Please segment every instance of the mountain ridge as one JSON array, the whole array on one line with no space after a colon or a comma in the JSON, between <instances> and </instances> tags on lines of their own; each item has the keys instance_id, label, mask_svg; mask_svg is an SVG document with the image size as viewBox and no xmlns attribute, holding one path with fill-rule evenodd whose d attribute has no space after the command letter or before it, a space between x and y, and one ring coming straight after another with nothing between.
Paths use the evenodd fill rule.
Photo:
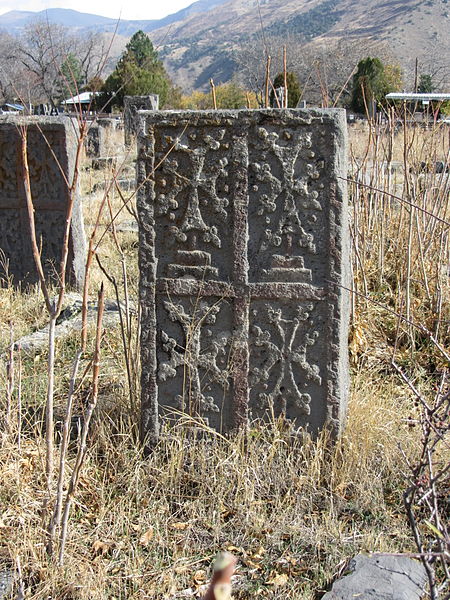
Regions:
<instances>
[{"instance_id":1,"label":"mountain ridge","mask_svg":"<svg viewBox=\"0 0 450 600\"><path fill-rule=\"evenodd\" d=\"M400 62L404 70L411 69L416 58L428 64L450 55L450 0L361 0L357 4L351 0L198 0L187 7L162 19L122 21L67 9L51 9L37 13L26 11L11 11L0 16L0 26L16 34L31 20L44 16L51 22L59 22L79 31L117 32L122 50L128 38L139 29L147 33L157 48L172 79L186 91L197 89L207 89L211 77L218 83L229 81L239 67L236 56L243 52L259 53L262 63L266 54L265 39L274 38L282 46L292 35L311 52L321 52L344 40L353 40L356 45L362 42L382 43L389 47L396 61Z\"/></svg>"},{"instance_id":2,"label":"mountain ridge","mask_svg":"<svg viewBox=\"0 0 450 600\"><path fill-rule=\"evenodd\" d=\"M167 26L196 14L207 11L225 2L227 0L199 0L176 12L159 19L136 19L128 20L81 12L73 9L57 8L51 8L36 12L15 10L0 15L0 28L6 28L9 33L17 34L30 23L37 20L44 20L50 23L62 25L73 29L90 31L94 29L100 33L112 33L117 29L118 34L130 37L135 32L140 29L147 33L159 28Z\"/></svg>"},{"instance_id":3,"label":"mountain ridge","mask_svg":"<svg viewBox=\"0 0 450 600\"><path fill-rule=\"evenodd\" d=\"M218 10L212 10L200 16L195 15L173 24L171 28L163 27L150 32L151 39L160 47L166 66L174 78L176 72L181 85L193 89L206 86L217 65L231 64L235 59L236 52L253 50L257 41L262 63L267 52L263 39L276 33L281 47L291 34L301 38L313 53L315 48L328 48L342 40L353 40L356 45L363 40L375 45L381 43L390 49L394 62L399 62L405 71L412 69L416 56L420 61L430 63L434 59L444 58L450 54L450 0L361 0L357 4L351 0L259 0L229 0ZM223 68L217 83L232 77L232 68ZM447 86L450 81L447 73Z\"/></svg>"}]
</instances>

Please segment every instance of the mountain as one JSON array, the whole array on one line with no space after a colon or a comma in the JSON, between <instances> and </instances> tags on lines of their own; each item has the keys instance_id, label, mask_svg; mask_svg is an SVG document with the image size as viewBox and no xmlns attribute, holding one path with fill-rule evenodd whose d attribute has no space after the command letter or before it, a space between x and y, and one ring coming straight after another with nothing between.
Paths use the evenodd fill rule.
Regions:
<instances>
[{"instance_id":1,"label":"mountain","mask_svg":"<svg viewBox=\"0 0 450 600\"><path fill-rule=\"evenodd\" d=\"M185 88L206 87L211 76L216 83L229 79L236 68L237 55L259 53L260 62L264 63L265 50L263 42L276 37L279 51L284 43L289 43L292 37L300 38L310 52L321 52L342 40L353 40L355 47L363 41L385 45L405 69L409 68L417 56L422 63L448 63L450 48L450 0L336 0L229 0L224 4L199 15L192 15L171 25L155 29L150 33L153 40L159 47L169 73Z\"/></svg>"},{"instance_id":2,"label":"mountain","mask_svg":"<svg viewBox=\"0 0 450 600\"><path fill-rule=\"evenodd\" d=\"M19 33L28 24L33 21L42 20L54 24L58 24L79 31L95 31L101 33L112 33L117 30L118 35L130 37L139 29L148 32L165 27L194 15L205 12L225 2L227 0L197 0L196 2L177 12L156 20L119 20L119 16L115 19L81 12L70 9L52 8L43 11L35 12L13 10L0 16L0 27L13 34Z\"/></svg>"},{"instance_id":3,"label":"mountain","mask_svg":"<svg viewBox=\"0 0 450 600\"><path fill-rule=\"evenodd\" d=\"M436 72L450 87L448 58L450 51L450 0L323 0L198 0L186 8L158 20L121 21L66 9L51 9L37 13L13 11L0 16L0 27L17 34L28 22L39 18L64 25L78 31L91 31L112 33L117 29L116 38L117 54L122 50L128 38L139 29L149 33L173 80L185 90L208 88L210 78L219 83L229 80L237 70L242 72L242 60L247 61L248 78L256 77L249 67L252 57L254 69L263 70L267 48L279 55L284 44L288 44L288 57L295 52L321 55L325 52L332 53L334 47L344 40L352 44L357 51L370 53L371 45L381 44L388 48L394 61L398 60L405 71L413 66L416 58L429 73ZM317 76L313 68L311 77ZM372 52L379 52L378 45Z\"/></svg>"}]
</instances>

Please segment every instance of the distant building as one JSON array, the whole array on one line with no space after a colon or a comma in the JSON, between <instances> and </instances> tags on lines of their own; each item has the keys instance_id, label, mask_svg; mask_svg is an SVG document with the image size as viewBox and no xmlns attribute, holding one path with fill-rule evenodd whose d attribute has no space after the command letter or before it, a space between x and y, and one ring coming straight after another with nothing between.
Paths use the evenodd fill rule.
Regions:
<instances>
[{"instance_id":1,"label":"distant building","mask_svg":"<svg viewBox=\"0 0 450 600\"><path fill-rule=\"evenodd\" d=\"M432 118L435 122L439 116L440 103L450 101L450 93L418 93L398 92L388 93L385 97L386 100L395 101L403 101L411 115L414 121L428 123ZM423 108L423 112L418 112L418 104L421 104Z\"/></svg>"},{"instance_id":2,"label":"distant building","mask_svg":"<svg viewBox=\"0 0 450 600\"><path fill-rule=\"evenodd\" d=\"M425 106L431 102L439 102L450 101L450 93L420 93L394 92L386 95L385 98L388 100L402 100L408 102L422 102Z\"/></svg>"},{"instance_id":3,"label":"distant building","mask_svg":"<svg viewBox=\"0 0 450 600\"><path fill-rule=\"evenodd\" d=\"M25 108L23 105L10 103L4 103L0 108L0 114L9 113L16 113L23 112Z\"/></svg>"},{"instance_id":4,"label":"distant building","mask_svg":"<svg viewBox=\"0 0 450 600\"><path fill-rule=\"evenodd\" d=\"M91 110L92 105L94 101L96 95L99 93L90 91L88 92L84 92L61 102L61 105L69 109L85 111Z\"/></svg>"}]
</instances>

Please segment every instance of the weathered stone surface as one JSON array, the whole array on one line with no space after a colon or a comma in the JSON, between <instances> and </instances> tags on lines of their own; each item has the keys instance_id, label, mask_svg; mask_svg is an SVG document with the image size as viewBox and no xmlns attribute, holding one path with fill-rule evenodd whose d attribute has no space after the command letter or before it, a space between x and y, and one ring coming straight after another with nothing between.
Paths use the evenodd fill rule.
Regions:
<instances>
[{"instance_id":1,"label":"weathered stone surface","mask_svg":"<svg viewBox=\"0 0 450 600\"><path fill-rule=\"evenodd\" d=\"M55 332L55 339L63 339L72 334L81 331L83 322L81 314L82 308L82 298L81 294L73 293L66 293L65 298L66 304L56 323ZM33 353L47 346L48 342L49 329L48 325L43 328L21 338L14 342L14 349L18 350L19 348L24 352L29 353ZM112 328L120 324L120 312L125 313L126 308L123 304L118 305L116 301L105 300L102 327L106 329ZM97 312L98 306L96 301L88 301L87 323L91 326L95 326L97 321ZM135 313L135 304L132 300L128 307L131 313ZM55 297L52 301L56 301Z\"/></svg>"},{"instance_id":2,"label":"weathered stone surface","mask_svg":"<svg viewBox=\"0 0 450 600\"><path fill-rule=\"evenodd\" d=\"M92 168L95 170L101 170L111 168L115 168L117 164L117 159L114 157L99 157L101 158L96 158L92 160Z\"/></svg>"},{"instance_id":3,"label":"weathered stone surface","mask_svg":"<svg viewBox=\"0 0 450 600\"><path fill-rule=\"evenodd\" d=\"M85 141L85 145L86 155L89 157L100 157L104 152L104 140L102 140L104 130L97 125L92 123L89 128L86 135Z\"/></svg>"},{"instance_id":4,"label":"weathered stone surface","mask_svg":"<svg viewBox=\"0 0 450 600\"><path fill-rule=\"evenodd\" d=\"M133 220L127 220L125 221L121 221L123 222L117 224L116 229L118 232L133 233L138 233L138 229L139 230L137 221Z\"/></svg>"},{"instance_id":5,"label":"weathered stone surface","mask_svg":"<svg viewBox=\"0 0 450 600\"><path fill-rule=\"evenodd\" d=\"M284 414L297 425L315 432L326 425L338 432L344 419L348 382L347 348L348 294L340 285L348 287L349 267L346 196L346 138L345 113L341 110L269 110L235 111L141 113L138 163L140 247L140 291L143 310L141 347L142 357L142 432L153 440L158 436L160 412L183 411L202 416L217 430L227 430L255 418Z\"/></svg>"},{"instance_id":6,"label":"weathered stone surface","mask_svg":"<svg viewBox=\"0 0 450 600\"><path fill-rule=\"evenodd\" d=\"M362 600L419 600L424 597L427 578L425 570L421 563L406 557L380 555L359 555L352 559L349 566L351 573L334 583L331 590L323 596L322 600L348 600L354 598Z\"/></svg>"},{"instance_id":7,"label":"weathered stone surface","mask_svg":"<svg viewBox=\"0 0 450 600\"><path fill-rule=\"evenodd\" d=\"M16 573L9 569L4 568L0 568L0 600L6 600L10 598L13 591L13 587L16 577Z\"/></svg>"},{"instance_id":8,"label":"weathered stone surface","mask_svg":"<svg viewBox=\"0 0 450 600\"><path fill-rule=\"evenodd\" d=\"M59 269L69 196L67 181L71 182L75 163L76 135L74 122L70 118L52 117L6 117L0 117L0 247L8 263L8 272L15 284L24 283L35 283L38 279L32 255L25 194L21 166L21 139L18 126L26 127L28 131L28 157L38 245L42 248L43 265L47 276L54 276ZM81 202L77 192L74 200L69 250L67 277L76 284L81 284L83 279L85 254L85 240ZM0 282L6 276L4 265L0 263Z\"/></svg>"},{"instance_id":9,"label":"weathered stone surface","mask_svg":"<svg viewBox=\"0 0 450 600\"><path fill-rule=\"evenodd\" d=\"M155 94L151 94L146 96L124 96L124 113L123 111L124 134L125 145L128 149L132 144L135 141L138 129L138 125L137 112L140 110L158 110L159 106L159 95Z\"/></svg>"},{"instance_id":10,"label":"weathered stone surface","mask_svg":"<svg viewBox=\"0 0 450 600\"><path fill-rule=\"evenodd\" d=\"M97 158L107 156L111 150L111 140L110 142L111 133L115 131L117 124L116 119L101 118L94 122L89 126L85 140L86 156L93 158Z\"/></svg>"},{"instance_id":11,"label":"weathered stone surface","mask_svg":"<svg viewBox=\"0 0 450 600\"><path fill-rule=\"evenodd\" d=\"M116 184L121 191L130 192L136 190L136 183L135 179L117 179ZM92 189L92 193L96 193L103 190L108 189L114 189L115 186L111 186L111 181L102 181L98 182L94 185Z\"/></svg>"}]
</instances>

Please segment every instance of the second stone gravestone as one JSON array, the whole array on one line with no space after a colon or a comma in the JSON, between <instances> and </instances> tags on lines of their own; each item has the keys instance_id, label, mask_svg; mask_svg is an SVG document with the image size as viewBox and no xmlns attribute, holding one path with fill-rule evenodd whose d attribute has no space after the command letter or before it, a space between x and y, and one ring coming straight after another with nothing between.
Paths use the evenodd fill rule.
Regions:
<instances>
[{"instance_id":1,"label":"second stone gravestone","mask_svg":"<svg viewBox=\"0 0 450 600\"><path fill-rule=\"evenodd\" d=\"M144 96L124 96L124 110L123 114L124 126L124 134L125 146L129 148L135 140L137 133L138 124L137 113L141 110L158 110L159 106L159 95L155 94L151 94Z\"/></svg>"},{"instance_id":2,"label":"second stone gravestone","mask_svg":"<svg viewBox=\"0 0 450 600\"><path fill-rule=\"evenodd\" d=\"M6 282L6 277L12 277L14 284L34 283L38 281L30 240L30 230L21 161L21 131L26 128L28 140L27 149L37 242L41 252L45 275L57 279L61 259L69 196L69 186L73 177L77 139L71 119L47 117L0 117L0 247L2 258L0 262L0 281ZM75 285L81 285L83 281L85 254L85 239L80 196L75 189L69 245L67 276Z\"/></svg>"},{"instance_id":3,"label":"second stone gravestone","mask_svg":"<svg viewBox=\"0 0 450 600\"><path fill-rule=\"evenodd\" d=\"M88 127L85 143L86 155L92 158L106 157L117 154L119 150L116 139L113 138L117 125L117 120L112 118L99 118Z\"/></svg>"},{"instance_id":4,"label":"second stone gravestone","mask_svg":"<svg viewBox=\"0 0 450 600\"><path fill-rule=\"evenodd\" d=\"M347 334L348 330L349 242L347 229L346 170L346 127L344 110L269 110L142 113L138 164L140 240L140 288L143 311L141 347L142 365L142 433L154 441L158 437L161 415L178 415L183 412L202 417L215 429L225 431L257 418L275 418L282 415L314 433L327 425L337 433L343 424L348 390Z\"/></svg>"}]
</instances>

